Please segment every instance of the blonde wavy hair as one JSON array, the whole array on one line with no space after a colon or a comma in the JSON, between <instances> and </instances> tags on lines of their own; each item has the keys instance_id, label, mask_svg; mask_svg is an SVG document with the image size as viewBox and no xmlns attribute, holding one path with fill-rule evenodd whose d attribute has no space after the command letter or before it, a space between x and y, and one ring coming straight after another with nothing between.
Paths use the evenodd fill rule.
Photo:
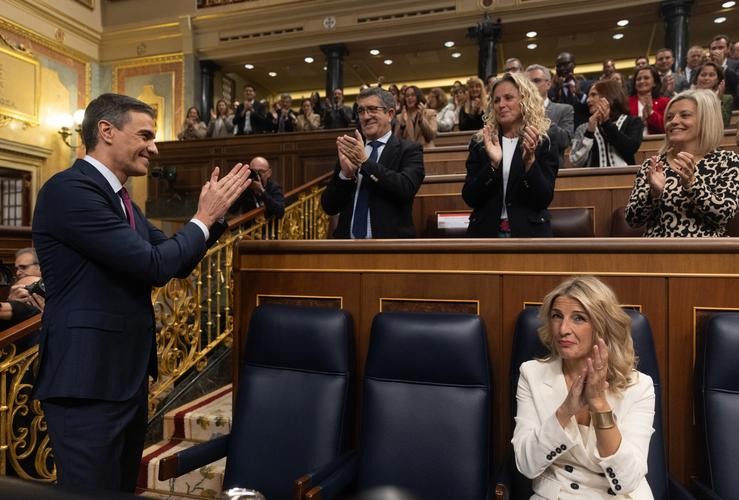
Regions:
<instances>
[{"instance_id":1,"label":"blonde wavy hair","mask_svg":"<svg viewBox=\"0 0 739 500\"><path fill-rule=\"evenodd\" d=\"M588 316L594 335L593 342L602 337L608 348L608 368L607 379L610 390L617 395L634 383L633 374L637 361L632 342L630 317L624 312L611 288L593 276L579 276L568 279L553 289L545 298L539 312L539 318L543 324L538 331L541 342L553 353L543 360L558 358L557 339L550 326L553 303L558 297L563 296L576 300L581 304Z\"/></svg>"},{"instance_id":2,"label":"blonde wavy hair","mask_svg":"<svg viewBox=\"0 0 739 500\"><path fill-rule=\"evenodd\" d=\"M484 125L491 125L495 134L500 133L494 110L494 93L496 88L502 83L507 82L513 85L519 92L521 96L522 128L526 126L534 126L539 132L540 139L547 136L547 132L551 123L545 114L544 102L537 89L530 81L524 73L505 73L502 78L498 79L493 86L487 108L483 118ZM482 131L480 130L472 138L478 142L482 141Z\"/></svg>"}]
</instances>

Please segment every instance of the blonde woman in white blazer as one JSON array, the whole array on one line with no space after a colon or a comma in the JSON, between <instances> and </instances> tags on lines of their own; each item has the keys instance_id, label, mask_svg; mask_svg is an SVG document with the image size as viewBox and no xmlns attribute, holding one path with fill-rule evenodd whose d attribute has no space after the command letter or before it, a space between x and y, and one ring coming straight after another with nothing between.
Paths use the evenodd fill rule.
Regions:
<instances>
[{"instance_id":1,"label":"blonde woman in white blazer","mask_svg":"<svg viewBox=\"0 0 739 500\"><path fill-rule=\"evenodd\" d=\"M630 330L630 318L623 312L612 290L593 276L570 278L548 294L540 310L543 325L539 331L540 338L553 354L547 359L527 361L521 365L517 393L517 411L513 442L517 469L533 481L534 499L566 499L587 498L652 500L653 496L646 480L648 448L653 428L655 397L652 379L635 369L635 358Z\"/></svg>"}]
</instances>

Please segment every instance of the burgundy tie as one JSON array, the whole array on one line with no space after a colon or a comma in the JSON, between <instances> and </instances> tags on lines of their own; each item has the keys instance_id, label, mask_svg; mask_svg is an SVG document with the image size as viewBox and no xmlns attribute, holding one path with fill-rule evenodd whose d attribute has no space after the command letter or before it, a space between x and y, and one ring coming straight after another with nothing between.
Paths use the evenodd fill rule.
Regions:
<instances>
[{"instance_id":1,"label":"burgundy tie","mask_svg":"<svg viewBox=\"0 0 739 500\"><path fill-rule=\"evenodd\" d=\"M132 202L128 193L125 187L122 187L118 193L123 201L125 208L128 221L131 228L135 230L135 222L134 218Z\"/></svg>"}]
</instances>

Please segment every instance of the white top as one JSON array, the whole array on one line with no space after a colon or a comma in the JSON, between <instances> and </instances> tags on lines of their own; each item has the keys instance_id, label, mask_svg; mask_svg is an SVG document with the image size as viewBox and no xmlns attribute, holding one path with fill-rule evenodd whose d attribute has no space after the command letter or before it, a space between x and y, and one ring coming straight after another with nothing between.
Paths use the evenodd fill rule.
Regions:
<instances>
[{"instance_id":1,"label":"white top","mask_svg":"<svg viewBox=\"0 0 739 500\"><path fill-rule=\"evenodd\" d=\"M502 152L503 156L502 159L503 191L503 201L504 199L501 215L501 219L507 219L507 213L505 199L506 199L507 185L509 177L512 160L519 139L518 137L512 138L508 138L502 135Z\"/></svg>"}]
</instances>

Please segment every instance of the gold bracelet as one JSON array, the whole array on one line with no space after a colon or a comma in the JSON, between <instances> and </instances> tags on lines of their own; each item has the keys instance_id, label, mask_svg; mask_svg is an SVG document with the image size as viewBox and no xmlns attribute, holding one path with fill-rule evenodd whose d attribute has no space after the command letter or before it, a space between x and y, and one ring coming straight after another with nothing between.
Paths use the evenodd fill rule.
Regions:
<instances>
[{"instance_id":1,"label":"gold bracelet","mask_svg":"<svg viewBox=\"0 0 739 500\"><path fill-rule=\"evenodd\" d=\"M598 430L604 430L609 429L615 427L615 422L613 414L613 411L610 410L605 412L592 412L591 415L593 420L594 428Z\"/></svg>"}]
</instances>

